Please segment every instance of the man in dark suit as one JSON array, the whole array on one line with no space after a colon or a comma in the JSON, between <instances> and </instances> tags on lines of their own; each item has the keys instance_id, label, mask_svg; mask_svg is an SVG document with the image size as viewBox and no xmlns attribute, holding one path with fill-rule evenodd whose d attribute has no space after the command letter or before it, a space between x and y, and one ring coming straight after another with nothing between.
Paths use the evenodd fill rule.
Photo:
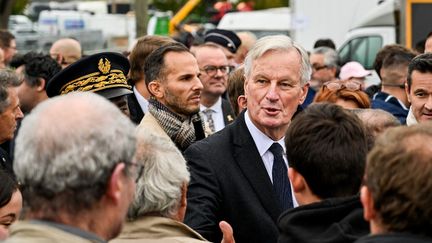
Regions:
<instances>
[{"instance_id":1,"label":"man in dark suit","mask_svg":"<svg viewBox=\"0 0 432 243\"><path fill-rule=\"evenodd\" d=\"M190 146L185 152L191 172L191 180L188 193L188 205L185 222L209 240L215 242L222 238L217 223L223 219L233 226L236 242L276 242L278 235L276 222L281 212L298 204L292 194L287 174L287 163L284 153L284 135L297 108L304 100L307 92L311 69L306 51L288 37L280 35L261 38L247 55L245 62L245 95L247 99L247 110L242 112L236 120L220 132Z\"/></svg>"},{"instance_id":2,"label":"man in dark suit","mask_svg":"<svg viewBox=\"0 0 432 243\"><path fill-rule=\"evenodd\" d=\"M200 69L200 75L199 77L203 85L203 89L201 94L200 109L206 120L208 127L211 131L213 133L223 129L223 128L234 120L235 115L228 100L222 98L222 95L226 92L227 86L228 74L230 70L227 59L221 47L212 43L208 43L197 47L194 53Z\"/></svg>"}]
</instances>

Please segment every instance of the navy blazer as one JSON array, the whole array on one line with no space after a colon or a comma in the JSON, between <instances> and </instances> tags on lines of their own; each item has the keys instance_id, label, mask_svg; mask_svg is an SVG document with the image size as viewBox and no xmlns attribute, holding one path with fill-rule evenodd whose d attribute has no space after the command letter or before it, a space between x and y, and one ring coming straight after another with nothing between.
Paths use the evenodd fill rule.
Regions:
<instances>
[{"instance_id":1,"label":"navy blazer","mask_svg":"<svg viewBox=\"0 0 432 243\"><path fill-rule=\"evenodd\" d=\"M244 118L244 110L235 121L220 131L205 139L192 144L184 153L191 171L191 179L188 190L188 202L185 223L197 231L210 241L215 242L220 242L222 235L217 223L222 220L226 220L233 227L236 243L249 242L265 242L269 243L276 242L278 236L277 219L282 212L273 189L272 184L252 137L247 128Z\"/></svg>"}]
</instances>

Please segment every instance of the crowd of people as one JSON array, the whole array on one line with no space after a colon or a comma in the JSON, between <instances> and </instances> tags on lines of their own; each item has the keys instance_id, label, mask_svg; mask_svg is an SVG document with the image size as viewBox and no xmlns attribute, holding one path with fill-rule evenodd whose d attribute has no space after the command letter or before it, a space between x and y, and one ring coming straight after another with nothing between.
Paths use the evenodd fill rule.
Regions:
<instances>
[{"instance_id":1,"label":"crowd of people","mask_svg":"<svg viewBox=\"0 0 432 243\"><path fill-rule=\"evenodd\" d=\"M61 39L53 43L48 54L35 52L17 53L15 37L5 29L0 31L0 240L8 243L23 242L280 242L331 242L432 242L432 144L432 61L432 53L417 54L402 45L394 44L383 47L376 56L374 67L381 81L379 86L367 86L365 80L372 73L357 62L349 62L341 66L333 41L320 38L310 53L286 35L272 35L257 39L252 33L215 29L206 32L203 38L187 45L169 37L155 36L140 36L129 53L102 52L85 56L79 42L73 39Z\"/></svg>"}]
</instances>

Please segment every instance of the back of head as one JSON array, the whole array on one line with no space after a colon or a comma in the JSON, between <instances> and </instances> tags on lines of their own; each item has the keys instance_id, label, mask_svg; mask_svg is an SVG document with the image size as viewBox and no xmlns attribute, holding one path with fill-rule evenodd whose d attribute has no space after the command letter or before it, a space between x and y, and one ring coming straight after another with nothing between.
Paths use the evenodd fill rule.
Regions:
<instances>
[{"instance_id":1,"label":"back of head","mask_svg":"<svg viewBox=\"0 0 432 243\"><path fill-rule=\"evenodd\" d=\"M432 73L432 53L426 53L417 56L411 61L408 67L408 75L407 79L408 91L412 90L411 89L412 81L412 74L415 70L421 73Z\"/></svg>"},{"instance_id":2,"label":"back of head","mask_svg":"<svg viewBox=\"0 0 432 243\"><path fill-rule=\"evenodd\" d=\"M291 123L285 137L285 141L288 161L290 166L303 176L313 194L322 199L337 197L353 196L359 192L360 186L362 180L366 158L367 150L367 140L365 130L360 120L353 114L336 105L325 103L320 104L312 104L296 117Z\"/></svg>"},{"instance_id":3,"label":"back of head","mask_svg":"<svg viewBox=\"0 0 432 243\"><path fill-rule=\"evenodd\" d=\"M344 87L339 89L333 90L328 89L324 84L316 94L314 98L314 102L323 102L336 103L340 100L347 101L351 101L359 108L370 108L371 104L369 98L366 93L360 90L351 90Z\"/></svg>"},{"instance_id":4,"label":"back of head","mask_svg":"<svg viewBox=\"0 0 432 243\"><path fill-rule=\"evenodd\" d=\"M33 87L40 84L40 79L45 79L45 89L49 80L54 77L54 75L61 71L61 66L53 59L49 55L45 55L41 53L29 52L22 57L23 61L22 65L25 65L24 70L25 79L24 80L29 86Z\"/></svg>"},{"instance_id":5,"label":"back of head","mask_svg":"<svg viewBox=\"0 0 432 243\"><path fill-rule=\"evenodd\" d=\"M360 118L363 123L368 131L375 137L376 137L387 129L387 128L401 125L400 121L394 116L390 113L386 111L379 109L358 109L353 112Z\"/></svg>"},{"instance_id":6,"label":"back of head","mask_svg":"<svg viewBox=\"0 0 432 243\"><path fill-rule=\"evenodd\" d=\"M430 124L423 124L414 126L404 127L390 128L381 136L377 139L374 147L368 156L365 177L365 184L371 195L374 209L378 224L383 232L402 232L432 236L432 220L432 181L430 178L432 174L432 128Z\"/></svg>"},{"instance_id":7,"label":"back of head","mask_svg":"<svg viewBox=\"0 0 432 243\"><path fill-rule=\"evenodd\" d=\"M375 60L373 65L376 72L380 78L381 80L381 76L380 72L383 65L383 63L387 56L391 54L397 56L399 55L406 56L414 53L407 48L402 45L398 44L393 44L391 45L387 45L380 49L376 56ZM391 64L390 62L387 64ZM412 56L411 59L413 58Z\"/></svg>"},{"instance_id":8,"label":"back of head","mask_svg":"<svg viewBox=\"0 0 432 243\"><path fill-rule=\"evenodd\" d=\"M402 79L404 81L407 75L406 71L411 60L415 57L415 53L410 50L403 50L405 49L397 51L397 50L389 52L384 58L382 64L380 72L383 85L390 84L400 84Z\"/></svg>"},{"instance_id":9,"label":"back of head","mask_svg":"<svg viewBox=\"0 0 432 243\"><path fill-rule=\"evenodd\" d=\"M336 50L336 47L334 42L330 39L318 39L314 44L313 48L316 49L314 48L323 47L328 47L332 49Z\"/></svg>"},{"instance_id":10,"label":"back of head","mask_svg":"<svg viewBox=\"0 0 432 243\"><path fill-rule=\"evenodd\" d=\"M138 148L136 156L136 161L144 166L144 170L142 175L137 183L135 198L129 209L128 216L129 220L134 220L140 217L150 214L155 214L174 219L177 216L180 209L182 196L183 191L189 182L190 175L186 165L186 162L181 153L173 143L169 140L152 134L147 131L142 130L138 132L137 139Z\"/></svg>"},{"instance_id":11,"label":"back of head","mask_svg":"<svg viewBox=\"0 0 432 243\"><path fill-rule=\"evenodd\" d=\"M44 101L34 109L23 121L16 141L14 167L17 177L24 187L24 197L27 201L30 211L46 219L56 219L60 212L72 215L92 209L105 193L107 183L114 167L121 162L131 162L135 151L135 132L134 125L110 102L96 94L77 92L71 94L60 96Z\"/></svg>"},{"instance_id":12,"label":"back of head","mask_svg":"<svg viewBox=\"0 0 432 243\"><path fill-rule=\"evenodd\" d=\"M229 74L228 81L228 85L227 92L229 96L229 100L233 109L234 109L235 113L235 114L239 114L239 108L237 104L238 97L241 95L244 95L244 84L245 80L244 71L244 67L242 66Z\"/></svg>"},{"instance_id":13,"label":"back of head","mask_svg":"<svg viewBox=\"0 0 432 243\"><path fill-rule=\"evenodd\" d=\"M64 67L73 63L78 60L82 57L82 50L81 45L77 40L70 38L64 38L58 40L54 42L50 49L50 56L60 62L60 64ZM63 60L57 60L59 56L61 56Z\"/></svg>"},{"instance_id":14,"label":"back of head","mask_svg":"<svg viewBox=\"0 0 432 243\"><path fill-rule=\"evenodd\" d=\"M139 38L137 42L131 52L129 56L130 66L130 80L134 83L144 78L144 64L147 57L151 52L163 45L174 42L174 40L168 37L160 36L145 36L140 38Z\"/></svg>"},{"instance_id":15,"label":"back of head","mask_svg":"<svg viewBox=\"0 0 432 243\"><path fill-rule=\"evenodd\" d=\"M12 33L5 29L0 29L0 48L5 49L3 48L9 47L11 40L15 39L15 37Z\"/></svg>"},{"instance_id":16,"label":"back of head","mask_svg":"<svg viewBox=\"0 0 432 243\"><path fill-rule=\"evenodd\" d=\"M302 47L287 36L283 35L275 35L271 36L267 36L259 39L248 53L245 59L244 64L244 70L246 78L250 76L252 72L253 62L261 57L266 53L270 51L288 51L293 49L297 51L301 57L301 79L300 81L301 85L305 85L310 79L312 71L310 64L308 55L306 51Z\"/></svg>"}]
</instances>

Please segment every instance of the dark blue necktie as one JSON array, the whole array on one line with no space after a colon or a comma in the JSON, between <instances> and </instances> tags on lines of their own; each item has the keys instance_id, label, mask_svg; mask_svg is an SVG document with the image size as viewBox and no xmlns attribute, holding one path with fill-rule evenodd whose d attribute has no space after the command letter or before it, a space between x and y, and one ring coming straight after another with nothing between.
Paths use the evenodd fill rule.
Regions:
<instances>
[{"instance_id":1,"label":"dark blue necktie","mask_svg":"<svg viewBox=\"0 0 432 243\"><path fill-rule=\"evenodd\" d=\"M292 197L291 193L290 184L288 177L288 172L283 157L283 150L282 146L278 143L273 143L269 149L274 157L272 172L273 182L273 187L276 194L279 200L282 210L285 211L285 210L293 207Z\"/></svg>"}]
</instances>

